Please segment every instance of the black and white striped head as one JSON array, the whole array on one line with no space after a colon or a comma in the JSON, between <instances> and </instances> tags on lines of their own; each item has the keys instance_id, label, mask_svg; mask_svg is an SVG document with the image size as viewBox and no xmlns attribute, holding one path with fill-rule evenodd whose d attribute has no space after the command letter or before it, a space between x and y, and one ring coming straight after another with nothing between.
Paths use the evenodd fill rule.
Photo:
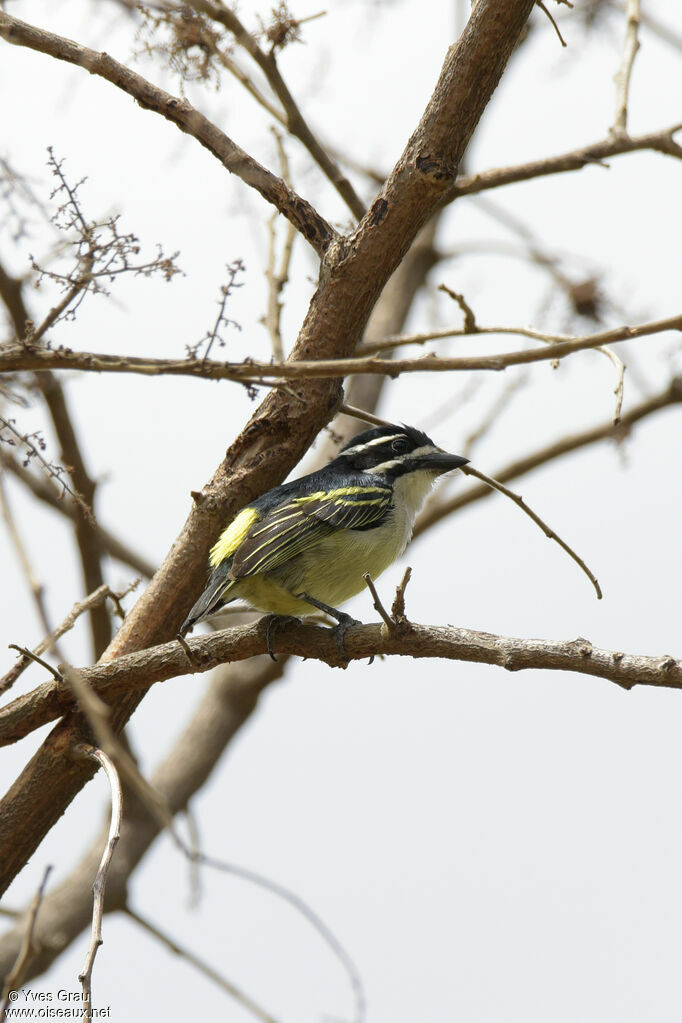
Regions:
<instances>
[{"instance_id":1,"label":"black and white striped head","mask_svg":"<svg viewBox=\"0 0 682 1023\"><path fill-rule=\"evenodd\" d=\"M381 476L388 480L394 480L408 473L426 471L438 475L457 468L467 463L468 459L447 453L441 449L423 432L405 425L388 425L371 429L358 434L342 448L334 462L340 468Z\"/></svg>"}]
</instances>

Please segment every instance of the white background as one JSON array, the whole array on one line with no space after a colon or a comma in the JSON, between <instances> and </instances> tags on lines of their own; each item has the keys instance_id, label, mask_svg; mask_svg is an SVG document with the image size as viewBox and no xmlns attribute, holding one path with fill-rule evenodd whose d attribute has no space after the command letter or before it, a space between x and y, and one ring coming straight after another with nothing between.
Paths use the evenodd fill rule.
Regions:
<instances>
[{"instance_id":1,"label":"white background","mask_svg":"<svg viewBox=\"0 0 682 1023\"><path fill-rule=\"evenodd\" d=\"M371 1021L674 1022L682 1017L682 880L680 693L646 688L628 693L597 678L396 659L339 670L301 662L271 689L193 806L205 851L267 875L305 898L334 931L361 970ZM624 445L602 444L532 474L516 488L589 561L605 590L600 603L576 567L507 501L493 496L429 532L380 582L386 600L409 562L408 614L418 622L455 624L509 635L567 639L585 635L597 646L655 655L680 654L680 410L673 408L642 424ZM169 284L136 278L113 286L113 301L94 297L53 338L76 349L176 357L212 327L225 263L242 257L248 269L227 310L242 326L219 357L270 357L263 325L268 208L191 139L86 72L2 43L0 77L4 100L0 149L46 201L52 187L45 147L53 145L72 180L88 176L80 196L88 216L117 211L151 254L157 241L178 257L186 276ZM160 563L190 508L189 490L200 489L253 408L241 387L229 383L73 375L67 389L91 470L100 480L100 519L151 559ZM305 44L290 46L280 58L283 73L318 133L362 163L389 168L417 123L455 30L454 10L440 3L347 4L330 0L326 16L304 27ZM656 154L633 154L578 172L498 190L488 196L526 223L577 278L598 272L610 299L605 326L679 313L680 163ZM130 902L286 1022L352 1018L352 997L341 968L309 926L273 896L232 878L204 871L202 902L190 910L187 866L163 839L133 876ZM574 14L560 21L569 46L563 50L541 12L535 12L533 35L510 65L468 156L468 170L480 170L552 155L605 137L614 115L613 74L620 61L624 19L614 16L586 37ZM107 917L94 979L95 1006L111 1006L112 1019L249 1019L253 1018L123 918ZM592 351L534 368L502 421L473 452L474 464L491 473L514 457L611 416L614 368ZM565 306L540 271L512 258L474 256L441 264L409 324L412 330L458 322L460 314L435 287L440 281L465 294L481 322L593 330L588 322L569 323ZM380 414L428 428L438 443L456 452L516 370L509 370L464 399L471 377L402 377L388 392ZM10 481L9 494L56 623L81 594L71 532L52 512L38 511ZM631 90L630 131L642 134L680 121L680 53L643 29ZM109 797L101 776L75 802L7 894L8 906L29 900L47 863L55 863L54 884L68 873L102 823ZM19 2L8 5L10 13L128 60L133 24L115 4ZM131 722L131 738L147 773L171 748L208 683L199 675L157 685ZM230 80L222 91L190 86L188 96L251 154L276 169L276 150L260 110ZM680 368L678 341L670 334L618 347L632 368L626 379L626 409ZM1 643L35 644L41 632L14 553L2 536ZM453 207L438 241L447 252L483 240L517 241L469 199ZM298 241L283 323L286 346L292 344L314 286L315 260ZM294 142L288 144L296 188L343 229L349 215ZM2 258L16 274L48 250L52 238L36 217L29 239L2 242ZM85 935L32 988L75 991L87 944ZM2 751L2 778L9 784L45 733ZM446 343L441 350L461 354L521 347L497 337ZM76 664L89 659L85 622L65 645ZM175 93L178 82L142 58L136 68ZM348 608L359 619L375 619L369 598L361 594ZM54 292L27 295L37 319L48 308ZM37 413L15 410L23 430L44 426ZM239 14L250 26L267 8L244 2ZM673 19L670 4L643 5L660 19ZM125 586L132 573L114 564L110 581ZM447 401L452 412L434 422L431 412ZM23 689L41 680L37 670L24 675Z\"/></svg>"}]
</instances>

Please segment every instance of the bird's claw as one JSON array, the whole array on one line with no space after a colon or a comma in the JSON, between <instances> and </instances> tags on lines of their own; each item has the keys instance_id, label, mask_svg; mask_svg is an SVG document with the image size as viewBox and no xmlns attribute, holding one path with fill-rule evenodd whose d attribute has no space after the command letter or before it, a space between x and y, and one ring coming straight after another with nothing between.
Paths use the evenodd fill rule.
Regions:
<instances>
[{"instance_id":1,"label":"bird's claw","mask_svg":"<svg viewBox=\"0 0 682 1023\"><path fill-rule=\"evenodd\" d=\"M336 636L337 648L342 659L348 664L349 659L346 653L344 645L344 637L346 632L351 626L362 624L358 620L353 618L348 614L318 600L304 592L296 595L298 598L303 600L325 613L337 621L337 625L333 630Z\"/></svg>"},{"instance_id":2,"label":"bird's claw","mask_svg":"<svg viewBox=\"0 0 682 1023\"><path fill-rule=\"evenodd\" d=\"M264 617L266 633L266 643L267 653L274 662L279 661L273 650L273 641L274 637L279 630L289 622L295 622L300 624L300 619L290 615L283 615L271 614Z\"/></svg>"},{"instance_id":3,"label":"bird's claw","mask_svg":"<svg viewBox=\"0 0 682 1023\"><path fill-rule=\"evenodd\" d=\"M349 628L355 625L361 625L360 621L347 614L340 612L339 614L338 623L334 628L337 646L340 656L347 664L350 660L345 651L344 640L345 634Z\"/></svg>"}]
</instances>

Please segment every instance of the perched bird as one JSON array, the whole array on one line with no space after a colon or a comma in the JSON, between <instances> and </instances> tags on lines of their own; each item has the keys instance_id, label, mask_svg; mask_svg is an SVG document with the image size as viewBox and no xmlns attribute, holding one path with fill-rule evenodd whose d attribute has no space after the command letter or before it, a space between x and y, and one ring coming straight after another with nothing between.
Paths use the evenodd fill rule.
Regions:
<instances>
[{"instance_id":1,"label":"perched bird","mask_svg":"<svg viewBox=\"0 0 682 1023\"><path fill-rule=\"evenodd\" d=\"M182 626L181 635L228 603L240 599L254 609L285 616L307 616L320 609L335 617L343 629L353 620L337 608L363 589L365 572L374 580L407 548L417 514L437 477L467 463L468 459L447 453L435 445L426 434L412 427L388 425L368 430L354 437L325 468L272 489L241 510L222 533L210 552L210 573L206 587Z\"/></svg>"}]
</instances>

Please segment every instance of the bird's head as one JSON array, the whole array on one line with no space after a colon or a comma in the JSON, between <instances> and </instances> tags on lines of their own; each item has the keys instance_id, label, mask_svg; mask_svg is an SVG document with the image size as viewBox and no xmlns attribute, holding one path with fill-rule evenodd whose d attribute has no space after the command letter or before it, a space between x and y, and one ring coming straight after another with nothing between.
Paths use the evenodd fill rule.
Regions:
<instances>
[{"instance_id":1,"label":"bird's head","mask_svg":"<svg viewBox=\"0 0 682 1023\"><path fill-rule=\"evenodd\" d=\"M441 474L458 468L467 463L469 459L448 453L440 448L423 432L406 425L386 425L365 431L357 435L342 448L335 461L341 468L381 476L388 480L395 480L402 476L416 472L426 472L432 474L433 478Z\"/></svg>"}]
</instances>

